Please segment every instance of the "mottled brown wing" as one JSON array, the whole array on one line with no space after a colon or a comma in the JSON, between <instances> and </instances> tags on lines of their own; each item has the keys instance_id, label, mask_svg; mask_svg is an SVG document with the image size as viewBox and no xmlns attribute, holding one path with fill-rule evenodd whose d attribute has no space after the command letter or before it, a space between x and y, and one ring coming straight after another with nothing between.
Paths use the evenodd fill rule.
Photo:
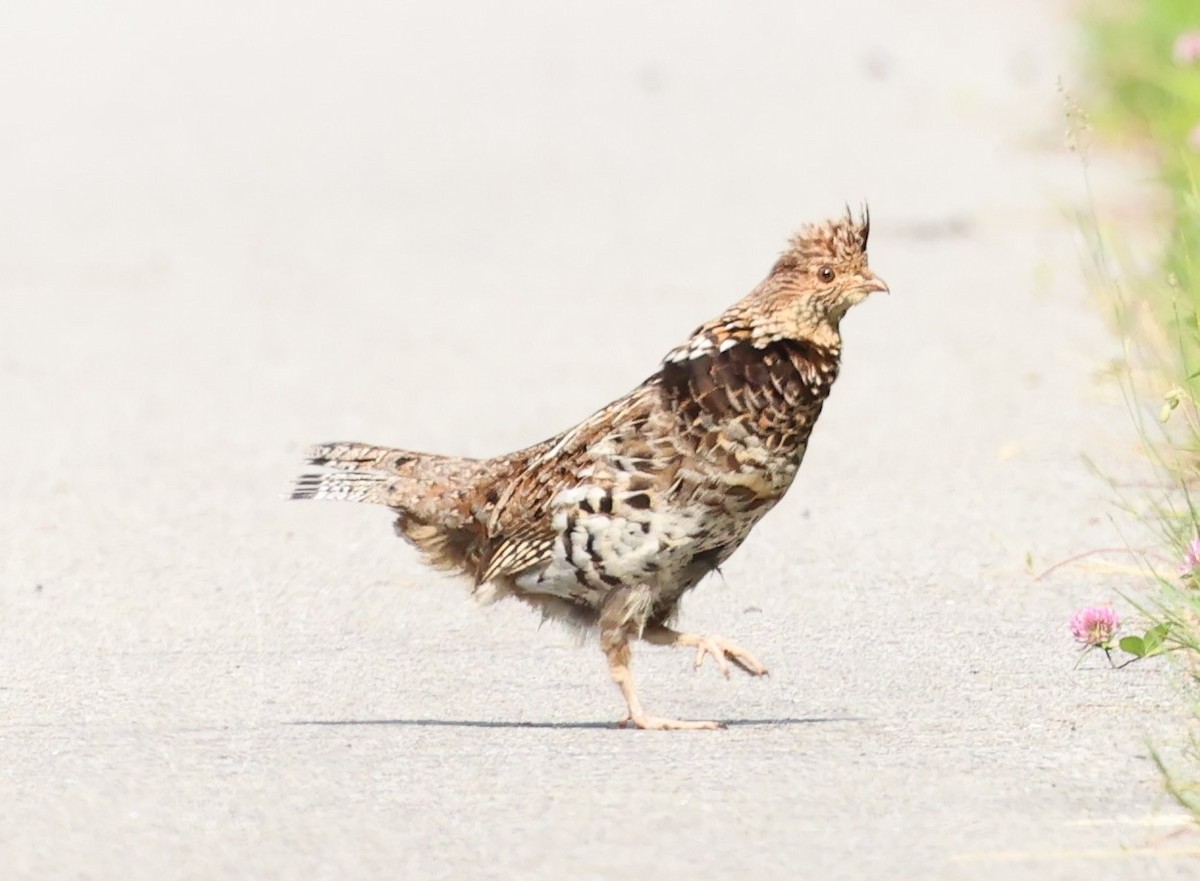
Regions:
<instances>
[{"instance_id":1,"label":"mottled brown wing","mask_svg":"<svg viewBox=\"0 0 1200 881\"><path fill-rule=\"evenodd\" d=\"M613 447L620 445L619 435L637 430L658 401L658 386L647 383L589 417L574 428L531 449L524 469L505 489L492 511L486 530L494 548L478 580L482 583L503 576L517 574L539 564L549 562L558 536L553 527L553 501L560 493L583 483L602 486L607 482L603 469L595 469L597 454L612 455Z\"/></svg>"},{"instance_id":2,"label":"mottled brown wing","mask_svg":"<svg viewBox=\"0 0 1200 881\"><path fill-rule=\"evenodd\" d=\"M478 580L480 584L503 576L516 574L548 561L552 558L556 534L545 523L528 523L509 535L502 537L494 549Z\"/></svg>"}]
</instances>

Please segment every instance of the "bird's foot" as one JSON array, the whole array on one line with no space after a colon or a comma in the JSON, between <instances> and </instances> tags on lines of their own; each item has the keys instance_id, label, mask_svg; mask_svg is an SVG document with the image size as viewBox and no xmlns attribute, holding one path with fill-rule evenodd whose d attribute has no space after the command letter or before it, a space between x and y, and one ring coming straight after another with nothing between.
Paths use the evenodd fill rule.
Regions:
<instances>
[{"instance_id":1,"label":"bird's foot","mask_svg":"<svg viewBox=\"0 0 1200 881\"><path fill-rule=\"evenodd\" d=\"M714 730L724 728L724 724L716 721L697 721L668 719L642 715L635 717L627 714L617 725L622 728L632 726L642 730Z\"/></svg>"},{"instance_id":2,"label":"bird's foot","mask_svg":"<svg viewBox=\"0 0 1200 881\"><path fill-rule=\"evenodd\" d=\"M688 642L695 645L697 650L694 666L699 669L707 656L712 656L722 674L728 679L731 673L729 661L731 661L744 671L753 676L763 676L768 674L767 668L753 655L732 641L721 637L688 634Z\"/></svg>"}]
</instances>

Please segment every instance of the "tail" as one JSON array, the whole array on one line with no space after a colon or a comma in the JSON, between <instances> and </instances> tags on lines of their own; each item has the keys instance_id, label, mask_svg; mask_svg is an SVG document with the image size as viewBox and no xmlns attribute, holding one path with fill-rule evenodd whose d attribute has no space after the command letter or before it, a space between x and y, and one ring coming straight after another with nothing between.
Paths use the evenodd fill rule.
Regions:
<instances>
[{"instance_id":1,"label":"tail","mask_svg":"<svg viewBox=\"0 0 1200 881\"><path fill-rule=\"evenodd\" d=\"M299 477L292 490L290 498L294 500L321 499L370 503L395 506L402 501L404 487L400 472L403 466L423 458L443 458L439 457L427 457L423 454L350 442L336 442L312 447L307 451L305 460L308 465L334 470L305 473Z\"/></svg>"},{"instance_id":2,"label":"tail","mask_svg":"<svg viewBox=\"0 0 1200 881\"><path fill-rule=\"evenodd\" d=\"M472 494L489 473L489 460L443 456L349 442L336 442L311 447L306 454L306 464L326 470L306 473L299 477L291 493L291 499L328 499L379 504L429 517L448 514L461 503L469 507Z\"/></svg>"},{"instance_id":3,"label":"tail","mask_svg":"<svg viewBox=\"0 0 1200 881\"><path fill-rule=\"evenodd\" d=\"M489 503L487 490L495 480L493 461L435 455L348 442L337 442L310 447L306 455L306 463L325 470L301 474L292 490L290 499L327 499L378 504L390 507L397 515L396 532L422 551L428 563L474 577L479 567L486 531L479 515Z\"/></svg>"}]
</instances>

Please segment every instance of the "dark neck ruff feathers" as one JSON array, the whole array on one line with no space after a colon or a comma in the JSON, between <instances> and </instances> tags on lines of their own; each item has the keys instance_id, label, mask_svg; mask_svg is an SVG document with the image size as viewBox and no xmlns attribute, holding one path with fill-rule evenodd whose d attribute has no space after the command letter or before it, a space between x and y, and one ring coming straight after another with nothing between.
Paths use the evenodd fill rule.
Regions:
<instances>
[{"instance_id":1,"label":"dark neck ruff feathers","mask_svg":"<svg viewBox=\"0 0 1200 881\"><path fill-rule=\"evenodd\" d=\"M668 400L684 422L701 430L711 430L728 421L737 420L751 433L760 437L772 448L797 446L805 442L838 373L840 351L796 340L778 340L759 349L746 340L719 352L713 351L684 360L665 362L659 376Z\"/></svg>"}]
</instances>

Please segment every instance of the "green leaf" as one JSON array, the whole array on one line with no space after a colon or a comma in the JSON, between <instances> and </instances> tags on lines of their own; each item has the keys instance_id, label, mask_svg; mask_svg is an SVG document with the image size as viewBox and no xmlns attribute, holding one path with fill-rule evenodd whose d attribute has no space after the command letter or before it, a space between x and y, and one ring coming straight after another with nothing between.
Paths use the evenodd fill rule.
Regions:
<instances>
[{"instance_id":1,"label":"green leaf","mask_svg":"<svg viewBox=\"0 0 1200 881\"><path fill-rule=\"evenodd\" d=\"M1146 647L1142 637L1134 636L1125 636L1119 642L1119 646L1121 650L1140 658L1144 657L1146 653Z\"/></svg>"},{"instance_id":2,"label":"green leaf","mask_svg":"<svg viewBox=\"0 0 1200 881\"><path fill-rule=\"evenodd\" d=\"M1169 628L1167 624L1160 624L1147 630L1142 639L1143 643L1144 655L1148 656L1159 652L1163 645L1165 637Z\"/></svg>"}]
</instances>

